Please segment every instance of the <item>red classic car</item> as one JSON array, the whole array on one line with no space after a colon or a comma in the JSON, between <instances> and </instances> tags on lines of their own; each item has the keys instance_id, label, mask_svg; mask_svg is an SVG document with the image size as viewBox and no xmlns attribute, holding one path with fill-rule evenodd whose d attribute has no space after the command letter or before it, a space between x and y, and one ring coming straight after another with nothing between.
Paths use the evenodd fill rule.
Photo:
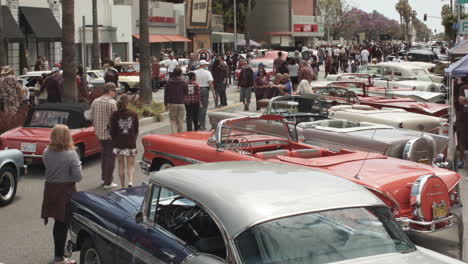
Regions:
<instances>
[{"instance_id":1,"label":"red classic car","mask_svg":"<svg viewBox=\"0 0 468 264\"><path fill-rule=\"evenodd\" d=\"M56 124L66 124L71 130L72 136L80 158L92 155L100 152L100 147L98 139L95 133L95 129L85 115L88 109L87 105L76 104L48 103L35 106L29 110L24 126L9 130L0 135L0 150L7 149L18 149L23 152L26 162L41 161L43 151L49 143L51 130Z\"/></svg>"},{"instance_id":2,"label":"red classic car","mask_svg":"<svg viewBox=\"0 0 468 264\"><path fill-rule=\"evenodd\" d=\"M370 87L364 82L358 81L337 81L323 87L314 87L313 91L323 96L328 101L334 101L335 103L348 104L354 104L358 103L364 105L368 105L380 109L385 107L403 109L410 112L438 117L446 117L448 114L449 105L429 102L419 102L413 99L409 98L388 97L374 96L369 95L369 91Z\"/></svg>"},{"instance_id":3,"label":"red classic car","mask_svg":"<svg viewBox=\"0 0 468 264\"><path fill-rule=\"evenodd\" d=\"M264 116L258 117L248 117L228 119L220 122L214 132L189 132L166 135L147 135L143 137L142 142L145 150L140 165L143 171L147 172L154 171L170 167L197 163L246 160L257 161L270 161L294 164L329 173L349 180L362 185L379 197L390 207L404 229L422 232L431 232L447 228L453 225L454 211L460 204L458 193L458 186L461 176L455 172L435 167L403 160L387 157L380 154L352 151L344 149L336 152L321 148L299 143L295 126L287 122L280 116Z\"/></svg>"}]
</instances>

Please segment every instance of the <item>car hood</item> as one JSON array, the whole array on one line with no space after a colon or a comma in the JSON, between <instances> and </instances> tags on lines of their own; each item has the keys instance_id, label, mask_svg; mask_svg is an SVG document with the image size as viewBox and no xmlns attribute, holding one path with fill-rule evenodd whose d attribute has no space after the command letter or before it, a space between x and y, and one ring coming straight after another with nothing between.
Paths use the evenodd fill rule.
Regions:
<instances>
[{"instance_id":1,"label":"car hood","mask_svg":"<svg viewBox=\"0 0 468 264\"><path fill-rule=\"evenodd\" d=\"M425 248L417 247L418 250L408 253L403 254L399 253L394 253L362 258L357 259L353 259L346 261L336 262L336 264L354 263L357 264L372 264L376 263L383 264L392 264L396 263L401 264L412 264L416 263L433 264L458 264L465 263L460 261L426 249Z\"/></svg>"}]
</instances>

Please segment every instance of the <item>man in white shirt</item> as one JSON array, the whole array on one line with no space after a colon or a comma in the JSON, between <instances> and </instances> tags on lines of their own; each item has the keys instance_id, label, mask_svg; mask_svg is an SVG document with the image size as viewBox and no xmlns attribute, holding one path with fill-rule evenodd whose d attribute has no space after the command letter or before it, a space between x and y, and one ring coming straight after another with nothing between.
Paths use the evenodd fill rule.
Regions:
<instances>
[{"instance_id":1,"label":"man in white shirt","mask_svg":"<svg viewBox=\"0 0 468 264\"><path fill-rule=\"evenodd\" d=\"M363 49L361 52L361 65L367 65L369 61L369 55L370 55L368 50L367 49Z\"/></svg>"},{"instance_id":2,"label":"man in white shirt","mask_svg":"<svg viewBox=\"0 0 468 264\"><path fill-rule=\"evenodd\" d=\"M209 100L209 95L210 89L214 97L215 96L214 87L212 73L207 70L208 62L205 60L201 60L199 63L199 70L194 71L198 85L199 83L202 100L202 108L199 112L199 130L205 130L206 128L205 123L206 125L206 114L208 106Z\"/></svg>"},{"instance_id":3,"label":"man in white shirt","mask_svg":"<svg viewBox=\"0 0 468 264\"><path fill-rule=\"evenodd\" d=\"M172 77L174 70L178 65L178 61L174 58L175 57L171 54L169 58L169 61L167 63L167 72L169 73L169 77Z\"/></svg>"}]
</instances>

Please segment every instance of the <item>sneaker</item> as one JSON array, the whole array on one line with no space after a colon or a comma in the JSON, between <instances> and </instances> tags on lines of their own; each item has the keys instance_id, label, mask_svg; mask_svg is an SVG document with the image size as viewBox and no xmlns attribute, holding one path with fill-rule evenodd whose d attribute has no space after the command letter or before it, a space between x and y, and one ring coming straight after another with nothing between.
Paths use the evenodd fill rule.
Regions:
<instances>
[{"instance_id":1,"label":"sneaker","mask_svg":"<svg viewBox=\"0 0 468 264\"><path fill-rule=\"evenodd\" d=\"M458 169L463 169L464 167L464 162L465 161L461 160L457 162L457 165Z\"/></svg>"},{"instance_id":2,"label":"sneaker","mask_svg":"<svg viewBox=\"0 0 468 264\"><path fill-rule=\"evenodd\" d=\"M133 187L133 183L131 182L128 183L128 188L132 188Z\"/></svg>"},{"instance_id":3,"label":"sneaker","mask_svg":"<svg viewBox=\"0 0 468 264\"><path fill-rule=\"evenodd\" d=\"M118 185L116 183L112 183L109 185L104 185L103 188L105 189L109 189L116 188Z\"/></svg>"}]
</instances>

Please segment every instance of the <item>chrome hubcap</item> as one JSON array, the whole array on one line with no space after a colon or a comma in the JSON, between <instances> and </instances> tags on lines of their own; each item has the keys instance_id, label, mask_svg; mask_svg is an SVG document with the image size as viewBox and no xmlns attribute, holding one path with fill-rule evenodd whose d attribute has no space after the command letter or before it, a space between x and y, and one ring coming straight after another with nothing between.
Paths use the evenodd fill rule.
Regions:
<instances>
[{"instance_id":1,"label":"chrome hubcap","mask_svg":"<svg viewBox=\"0 0 468 264\"><path fill-rule=\"evenodd\" d=\"M91 248L86 251L85 259L85 263L83 264L101 264L99 256L95 249Z\"/></svg>"},{"instance_id":2,"label":"chrome hubcap","mask_svg":"<svg viewBox=\"0 0 468 264\"><path fill-rule=\"evenodd\" d=\"M0 177L0 196L2 200L8 200L12 197L14 190L14 176L12 172L8 171L6 171Z\"/></svg>"},{"instance_id":3,"label":"chrome hubcap","mask_svg":"<svg viewBox=\"0 0 468 264\"><path fill-rule=\"evenodd\" d=\"M167 163L165 163L161 165L160 170L171 168L172 168L172 165Z\"/></svg>"}]
</instances>

